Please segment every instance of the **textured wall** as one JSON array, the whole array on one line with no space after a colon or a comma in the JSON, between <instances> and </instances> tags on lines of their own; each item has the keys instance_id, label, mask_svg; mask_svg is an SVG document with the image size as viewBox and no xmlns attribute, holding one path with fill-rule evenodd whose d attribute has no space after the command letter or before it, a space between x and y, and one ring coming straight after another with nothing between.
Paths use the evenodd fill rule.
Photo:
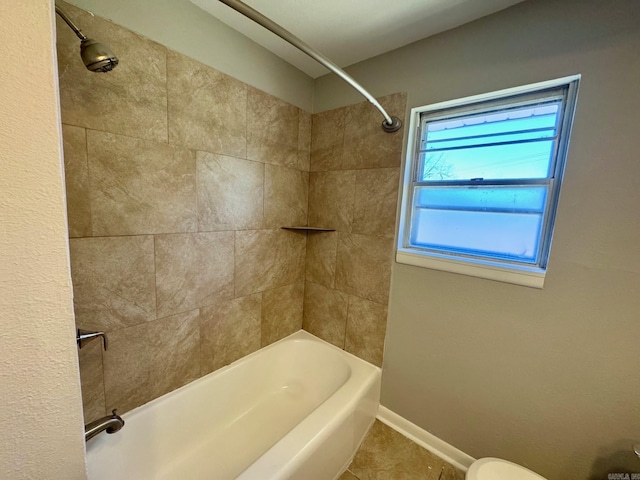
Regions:
<instances>
[{"instance_id":1,"label":"textured wall","mask_svg":"<svg viewBox=\"0 0 640 480\"><path fill-rule=\"evenodd\" d=\"M151 3L147 0L71 0L73 4L101 16L214 68L246 83L311 112L313 93L313 79L274 54L194 5L188 0L155 0ZM91 37L94 33L87 28L85 33Z\"/></svg>"},{"instance_id":2,"label":"textured wall","mask_svg":"<svg viewBox=\"0 0 640 480\"><path fill-rule=\"evenodd\" d=\"M0 208L0 391L3 431L0 446L0 477L8 479L61 479L78 480L86 478L77 357L74 337L60 144L59 119L53 50L53 1L3 3L0 42L3 68L0 77Z\"/></svg>"},{"instance_id":3,"label":"textured wall","mask_svg":"<svg viewBox=\"0 0 640 480\"><path fill-rule=\"evenodd\" d=\"M393 266L389 320L382 389L382 404L476 457L498 455L531 467L550 479L606 478L606 472L640 471L640 463L629 447L640 438L640 363L637 354L640 331L640 214L640 164L637 160L640 62L639 1L629 0L602 2L597 0L531 0L472 23L351 67L349 72L364 80L374 95L407 90L409 107L580 73L583 77L547 277L543 291L404 265ZM335 78L323 77L316 82L316 112L359 100Z\"/></svg>"},{"instance_id":4,"label":"textured wall","mask_svg":"<svg viewBox=\"0 0 640 480\"><path fill-rule=\"evenodd\" d=\"M74 299L77 327L107 331L111 346L103 354L97 341L79 351L86 421L117 407L123 413L223 366L301 328L306 234L280 230L280 225L306 224L311 115L207 66L109 22L67 4L68 13L91 35L109 45L120 59L120 65L107 75L85 71L78 54L78 41L70 30L58 20L58 50Z\"/></svg>"},{"instance_id":5,"label":"textured wall","mask_svg":"<svg viewBox=\"0 0 640 480\"><path fill-rule=\"evenodd\" d=\"M311 168L309 190L309 225L333 228L337 232L327 233L309 233L307 246L304 312L304 329L376 365L382 365L392 258L396 208L401 158L403 130L388 135L380 128L381 118L377 110L365 101L312 116ZM406 98L404 94L394 94L379 100L392 116L405 117Z\"/></svg>"}]
</instances>

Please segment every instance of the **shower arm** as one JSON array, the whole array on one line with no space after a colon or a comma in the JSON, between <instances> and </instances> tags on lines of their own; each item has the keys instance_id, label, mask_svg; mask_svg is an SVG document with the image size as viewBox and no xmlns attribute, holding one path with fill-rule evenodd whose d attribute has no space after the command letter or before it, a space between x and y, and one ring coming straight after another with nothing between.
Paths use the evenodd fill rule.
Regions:
<instances>
[{"instance_id":1,"label":"shower arm","mask_svg":"<svg viewBox=\"0 0 640 480\"><path fill-rule=\"evenodd\" d=\"M296 36L251 7L239 0L218 0L267 29L303 52L324 66L337 75L361 94L381 113L384 118L382 125L383 130L389 133L394 132L400 129L402 125L402 121L397 117L389 115L376 99L363 87L354 79L329 59L308 45Z\"/></svg>"},{"instance_id":2,"label":"shower arm","mask_svg":"<svg viewBox=\"0 0 640 480\"><path fill-rule=\"evenodd\" d=\"M87 40L87 38L82 32L66 14L65 12L56 5L55 8L56 13L64 20L67 25L71 28L81 41Z\"/></svg>"}]
</instances>

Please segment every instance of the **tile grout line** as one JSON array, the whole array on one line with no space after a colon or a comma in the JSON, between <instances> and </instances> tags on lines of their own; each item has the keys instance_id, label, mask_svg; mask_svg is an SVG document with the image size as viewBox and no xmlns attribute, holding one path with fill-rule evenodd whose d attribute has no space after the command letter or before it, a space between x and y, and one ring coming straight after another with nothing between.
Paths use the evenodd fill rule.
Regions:
<instances>
[{"instance_id":1,"label":"tile grout line","mask_svg":"<svg viewBox=\"0 0 640 480\"><path fill-rule=\"evenodd\" d=\"M73 237L69 237L70 240L96 239L103 238L123 238L147 236L170 235L182 235L198 233L213 233L236 232L267 231L278 231L281 229L279 228L266 228L260 229L256 228L236 229L211 230L191 231L152 232L137 233L125 234L113 234L89 236Z\"/></svg>"},{"instance_id":2,"label":"tile grout line","mask_svg":"<svg viewBox=\"0 0 640 480\"><path fill-rule=\"evenodd\" d=\"M341 143L340 164L340 171L344 165L345 150L346 136L346 119L347 107L341 107L343 111L342 116L342 133L341 131L342 137Z\"/></svg>"},{"instance_id":3,"label":"tile grout line","mask_svg":"<svg viewBox=\"0 0 640 480\"><path fill-rule=\"evenodd\" d=\"M348 330L348 325L349 313L351 305L351 295L347 295L347 307L345 319L344 333L343 342L343 350L347 351L346 350L346 341Z\"/></svg>"},{"instance_id":4,"label":"tile grout line","mask_svg":"<svg viewBox=\"0 0 640 480\"><path fill-rule=\"evenodd\" d=\"M309 243L310 236L308 232L306 232L305 245L305 252L304 273L302 281L303 286L302 295L302 319L300 328L304 330L305 318L305 302L307 287L306 285L307 281L308 271ZM311 207L310 203L311 193L311 171L307 172L307 206L306 225L310 225L311 213ZM313 114L309 117L309 140L308 144L309 154L309 168L310 170L311 159L312 130ZM298 148L300 148L300 125L301 109L298 112Z\"/></svg>"},{"instance_id":5,"label":"tile grout line","mask_svg":"<svg viewBox=\"0 0 640 480\"><path fill-rule=\"evenodd\" d=\"M153 264L154 268L154 285L155 301L155 305L154 320L158 320L158 313L159 309L158 300L158 295L157 266L157 251L156 247L157 235L151 235L152 239L153 249L153 256L154 260Z\"/></svg>"},{"instance_id":6,"label":"tile grout line","mask_svg":"<svg viewBox=\"0 0 640 480\"><path fill-rule=\"evenodd\" d=\"M262 195L262 210L261 229L265 229L266 225L266 201L267 179L267 171L266 164L264 164L262 169L263 173L262 178L263 176Z\"/></svg>"},{"instance_id":7,"label":"tile grout line","mask_svg":"<svg viewBox=\"0 0 640 480\"><path fill-rule=\"evenodd\" d=\"M102 383L104 399L104 409L103 411L106 416L107 413L107 391L106 387L105 368L105 364L104 353L101 347L100 349L101 362L102 372ZM79 351L78 353L78 363L79 361ZM81 389L81 396L82 394L82 387Z\"/></svg>"},{"instance_id":8,"label":"tile grout line","mask_svg":"<svg viewBox=\"0 0 640 480\"><path fill-rule=\"evenodd\" d=\"M199 373L199 377L203 377L202 347L203 341L203 330L202 311L199 307L198 310L198 350Z\"/></svg>"},{"instance_id":9,"label":"tile grout line","mask_svg":"<svg viewBox=\"0 0 640 480\"><path fill-rule=\"evenodd\" d=\"M115 132L109 130L86 126L73 123L64 122L62 125L79 128L83 128L87 131L95 132L155 143L176 149L183 149L223 156L230 157L264 165L272 165L296 171L303 171L309 173L319 173L359 171L387 169L399 169L401 164L390 166L377 166L357 168L343 168L320 170L312 170L306 171L292 166L279 163L252 159L225 152L214 152L198 146L188 145L180 143L166 141L162 139L139 136ZM402 152L397 152L400 157Z\"/></svg>"},{"instance_id":10,"label":"tile grout line","mask_svg":"<svg viewBox=\"0 0 640 480\"><path fill-rule=\"evenodd\" d=\"M170 144L169 137L170 137L169 130L169 92L168 88L169 72L169 57L168 48L164 47L165 59L165 83L166 105L166 124L167 128L166 133L166 138L167 144Z\"/></svg>"},{"instance_id":11,"label":"tile grout line","mask_svg":"<svg viewBox=\"0 0 640 480\"><path fill-rule=\"evenodd\" d=\"M89 236L93 238L93 221L92 190L91 171L89 159L89 148L88 133L86 128L84 128L85 146L85 156L87 171L87 182L89 210Z\"/></svg>"},{"instance_id":12,"label":"tile grout line","mask_svg":"<svg viewBox=\"0 0 640 480\"><path fill-rule=\"evenodd\" d=\"M233 287L234 285L233 292L233 297L237 299L237 266L236 262L237 258L237 239L238 231L234 231L233 234L234 238L233 251Z\"/></svg>"}]
</instances>

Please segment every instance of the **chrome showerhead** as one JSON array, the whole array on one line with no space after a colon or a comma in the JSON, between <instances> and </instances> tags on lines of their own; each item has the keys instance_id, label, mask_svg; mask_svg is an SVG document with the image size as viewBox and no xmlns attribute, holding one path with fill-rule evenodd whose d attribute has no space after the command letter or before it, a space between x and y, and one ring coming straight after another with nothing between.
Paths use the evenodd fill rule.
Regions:
<instances>
[{"instance_id":1,"label":"chrome showerhead","mask_svg":"<svg viewBox=\"0 0 640 480\"><path fill-rule=\"evenodd\" d=\"M82 60L87 69L93 72L109 72L118 65L119 61L117 57L112 53L108 47L92 39L87 38L81 41L81 45L80 47Z\"/></svg>"},{"instance_id":2,"label":"chrome showerhead","mask_svg":"<svg viewBox=\"0 0 640 480\"><path fill-rule=\"evenodd\" d=\"M56 6L55 11L74 32L81 41L80 49L83 62L87 69L93 72L108 72L117 66L119 62L118 58L114 55L108 47L92 39L87 38L62 9Z\"/></svg>"}]
</instances>

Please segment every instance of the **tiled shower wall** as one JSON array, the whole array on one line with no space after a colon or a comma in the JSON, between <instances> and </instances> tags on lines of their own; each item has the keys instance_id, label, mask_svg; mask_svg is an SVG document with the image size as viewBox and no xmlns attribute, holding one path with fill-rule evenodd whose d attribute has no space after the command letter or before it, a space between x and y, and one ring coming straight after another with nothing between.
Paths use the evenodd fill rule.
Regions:
<instances>
[{"instance_id":1,"label":"tiled shower wall","mask_svg":"<svg viewBox=\"0 0 640 480\"><path fill-rule=\"evenodd\" d=\"M189 58L65 3L64 8L85 31L110 46L120 59L120 65L107 75L85 71L79 56L79 40L58 18L58 51L72 273L77 327L108 332L109 348L103 353L97 340L79 351L85 418L91 420L117 407L120 414L200 377L301 328L302 324L306 234L280 230L281 225L307 223L311 115Z\"/></svg>"},{"instance_id":2,"label":"tiled shower wall","mask_svg":"<svg viewBox=\"0 0 640 480\"><path fill-rule=\"evenodd\" d=\"M377 365L382 364L403 131L388 135L380 129L381 115L366 102L311 116L301 110L160 45L65 3L64 8L91 35L110 46L120 59L120 65L107 75L88 72L80 62L78 40L58 18L58 52L72 271L77 327L108 332L110 348L104 353L96 341L79 351L85 419L92 420L117 407L122 414L302 328ZM404 118L406 97L400 93L380 99L390 113ZM335 228L336 232L307 234L280 230L281 226L307 224Z\"/></svg>"},{"instance_id":3,"label":"tiled shower wall","mask_svg":"<svg viewBox=\"0 0 640 480\"><path fill-rule=\"evenodd\" d=\"M308 233L306 258L306 279L304 295L304 329L376 365L382 364L394 239L403 135L404 128L390 135L381 129L381 116L370 104L364 102L318 114L312 115L312 133L309 196L309 224L316 226L327 226L337 229L332 233ZM405 119L406 94L395 94L379 99L389 114Z\"/></svg>"}]
</instances>

